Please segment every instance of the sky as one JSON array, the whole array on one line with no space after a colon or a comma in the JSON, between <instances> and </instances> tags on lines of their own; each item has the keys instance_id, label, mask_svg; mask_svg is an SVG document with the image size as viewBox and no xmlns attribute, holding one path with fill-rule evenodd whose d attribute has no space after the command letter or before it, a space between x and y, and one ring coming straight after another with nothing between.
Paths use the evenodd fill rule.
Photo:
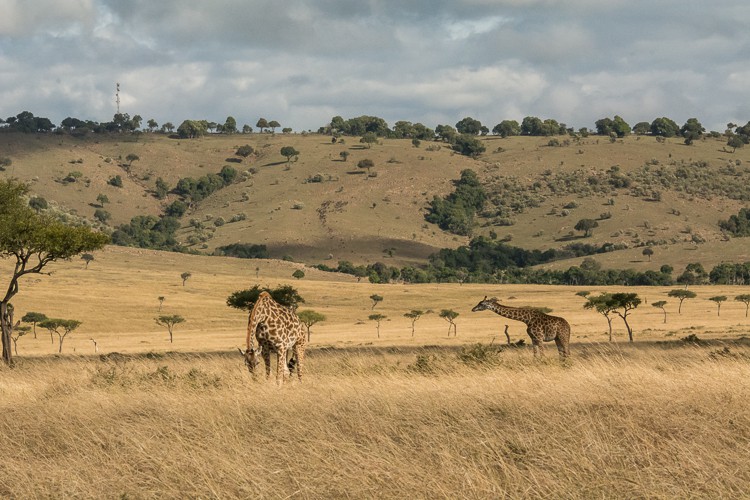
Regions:
<instances>
[{"instance_id":1,"label":"sky","mask_svg":"<svg viewBox=\"0 0 750 500\"><path fill-rule=\"evenodd\" d=\"M569 126L594 128L595 120L620 114L630 125L666 115L680 125L696 116L708 130L724 131L728 122L744 124L750 120L750 3L746 0L686 1L678 0L198 0L0 0L0 117L13 116L25 110L58 123L67 116L103 122L111 120L116 111L115 90L120 83L120 112L179 125L183 119L203 119L223 123L228 115L254 128L260 116L298 131L319 129L337 115L348 118L369 114L383 118L392 126L399 119L431 126L453 124L470 115L491 129L504 119L553 118Z\"/></svg>"}]
</instances>

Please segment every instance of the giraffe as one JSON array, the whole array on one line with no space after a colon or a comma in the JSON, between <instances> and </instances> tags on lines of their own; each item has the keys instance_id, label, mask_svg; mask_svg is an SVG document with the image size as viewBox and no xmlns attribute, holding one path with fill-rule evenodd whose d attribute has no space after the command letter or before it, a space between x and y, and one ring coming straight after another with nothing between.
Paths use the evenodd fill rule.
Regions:
<instances>
[{"instance_id":1,"label":"giraffe","mask_svg":"<svg viewBox=\"0 0 750 500\"><path fill-rule=\"evenodd\" d=\"M259 296L251 312L247 329L247 349L242 353L246 364L251 374L259 363L259 356L262 355L266 371L266 377L270 378L271 362L270 358L272 350L277 353L277 361L276 380L278 384L283 383L284 378L289 375L290 367L296 366L298 380L302 380L302 370L306 340L302 324L294 311L275 302L269 293L264 291ZM291 361L287 364L286 355L289 350L293 350L295 362ZM258 342L258 349L253 348L253 332Z\"/></svg>"},{"instance_id":2,"label":"giraffe","mask_svg":"<svg viewBox=\"0 0 750 500\"><path fill-rule=\"evenodd\" d=\"M532 341L534 357L543 354L543 342L555 341L560 356L563 360L569 356L570 325L566 320L560 317L552 316L530 308L518 308L501 305L495 297L489 299L485 296L472 310L472 312L490 310L506 318L523 322L527 325L527 332Z\"/></svg>"}]
</instances>

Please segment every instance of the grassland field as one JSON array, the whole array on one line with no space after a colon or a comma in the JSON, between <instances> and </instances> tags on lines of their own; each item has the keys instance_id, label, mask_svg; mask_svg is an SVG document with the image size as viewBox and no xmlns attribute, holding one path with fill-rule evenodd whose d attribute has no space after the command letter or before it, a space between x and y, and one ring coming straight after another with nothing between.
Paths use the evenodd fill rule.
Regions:
<instances>
[{"instance_id":1,"label":"grassland field","mask_svg":"<svg viewBox=\"0 0 750 500\"><path fill-rule=\"evenodd\" d=\"M24 276L14 303L17 319L30 310L83 323L65 339L61 356L57 340L41 329L19 338L16 367L0 369L0 497L17 498L715 498L750 497L750 322L744 305L732 298L749 292L745 286L694 286L697 298L685 300L680 313L664 287L560 287L539 285L375 284L281 260L245 260L108 246L87 266L78 258L49 265L49 275ZM249 376L236 349L244 344L247 313L226 306L229 293L256 285L292 284L307 301L299 307L326 314L326 320L313 326L303 383L293 379L282 385ZM486 294L512 306L546 307L572 324L571 359L560 363L552 343L541 360L533 360L524 325L487 312L471 313L471 308ZM700 253L709 263L747 254L741 240L723 242L716 236L705 245L678 244L658 249L651 264L630 248L608 264L636 261L634 268L689 261ZM613 319L615 342L609 343L606 318L582 307L585 301L577 292L634 291L645 301L628 317L636 342L629 344L621 318ZM363 217L389 205L362 197L362 206L329 219L336 235L356 246L359 258L380 254L379 246L362 253L375 225ZM421 228L421 215L416 208L392 234L400 241L420 241L425 245L402 263L456 239ZM670 231L694 222L705 228L717 214L736 213L737 202L717 201L704 205L684 203L681 219ZM269 220L243 230L268 235L275 225L289 225L287 209L277 210L279 192L262 203ZM111 191L124 221L137 199L148 205L152 200L134 190L128 194ZM178 163L189 146L222 158L232 152L229 143L210 151L202 143L170 143ZM415 157L414 164L457 173L470 160L439 151L447 163L429 164ZM415 176L417 197L387 209L402 213L424 201L425 177ZM187 321L175 327L173 344L155 318L160 315L181 314ZM541 163L573 161L545 158L576 151L535 145ZM671 149L669 155L716 154L716 144L702 143L695 149ZM443 308L458 311L457 335L448 337L448 323L437 315ZM311 249L319 229L310 221L301 240L288 244ZM345 193L369 182L355 175L341 177ZM502 350L505 324L513 341L525 339L528 346ZM240 194L234 192L199 209L215 212ZM104 162L89 174L95 183L115 172ZM83 212L91 208L78 193L63 201ZM414 308L429 312L416 321L414 336L405 314ZM585 151L633 146L630 139L618 145L591 143ZM59 154L60 168L79 152L76 145ZM74 189L96 194L97 188L49 186L49 192ZM385 314L378 338L370 313ZM656 211L637 215L654 220L668 208L664 203ZM510 154L525 147L521 140L504 144ZM727 295L720 314L710 296ZM233 239L225 226L216 238L222 243ZM650 304L666 299L666 324L662 310ZM8 275L10 261L0 261L0 275ZM450 175L433 181L448 190ZM660 143L648 155L668 155ZM100 161L95 149L82 165ZM531 218L512 231L530 231ZM633 153L632 165L641 164L644 153ZM274 233L269 239L281 247L284 237ZM303 280L291 278L295 269L306 271ZM385 298L373 310L371 294ZM367 189L389 177L381 173ZM181 273L192 273L183 286ZM38 151L55 149L45 142ZM379 218L394 221L385 210ZM314 195L311 208L323 199Z\"/></svg>"}]
</instances>

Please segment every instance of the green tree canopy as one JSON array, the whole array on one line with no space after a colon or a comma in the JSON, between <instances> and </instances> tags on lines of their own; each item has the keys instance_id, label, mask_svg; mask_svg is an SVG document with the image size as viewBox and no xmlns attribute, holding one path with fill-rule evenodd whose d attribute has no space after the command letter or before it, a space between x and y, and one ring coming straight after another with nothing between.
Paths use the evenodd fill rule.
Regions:
<instances>
[{"instance_id":1,"label":"green tree canopy","mask_svg":"<svg viewBox=\"0 0 750 500\"><path fill-rule=\"evenodd\" d=\"M657 118L652 121L650 128L652 135L666 137L672 137L676 136L679 132L680 128L674 121L670 119L665 117L660 117L662 118Z\"/></svg>"},{"instance_id":2,"label":"green tree canopy","mask_svg":"<svg viewBox=\"0 0 750 500\"><path fill-rule=\"evenodd\" d=\"M173 330L175 325L185 322L185 318L179 315L163 315L154 319L156 323L161 326L165 326L168 330L170 343L173 343Z\"/></svg>"},{"instance_id":3,"label":"green tree canopy","mask_svg":"<svg viewBox=\"0 0 750 500\"><path fill-rule=\"evenodd\" d=\"M574 227L575 230L584 232L584 237L590 237L594 229L599 226L598 222L593 219L584 218L578 221L578 222Z\"/></svg>"},{"instance_id":4,"label":"green tree canopy","mask_svg":"<svg viewBox=\"0 0 750 500\"><path fill-rule=\"evenodd\" d=\"M234 292L227 298L226 304L230 307L246 311L251 311L261 292L267 291L276 302L282 305L296 309L298 304L306 302L291 285L281 285L274 289L255 285L251 288Z\"/></svg>"},{"instance_id":5,"label":"green tree canopy","mask_svg":"<svg viewBox=\"0 0 750 500\"><path fill-rule=\"evenodd\" d=\"M280 153L281 155L286 157L287 158L287 162L290 162L291 158L299 155L300 153L292 146L285 146L280 149Z\"/></svg>"},{"instance_id":6,"label":"green tree canopy","mask_svg":"<svg viewBox=\"0 0 750 500\"><path fill-rule=\"evenodd\" d=\"M24 276L31 273L40 273L47 264L60 259L67 259L84 252L102 248L110 239L104 234L96 232L86 227L70 227L44 214L40 214L29 208L23 196L29 191L27 186L15 180L0 180L0 258L10 258L14 263L6 291L0 297L0 324L2 331L3 359L9 365L12 361L10 333L13 327L8 322L7 308L10 301L19 291L19 280Z\"/></svg>"},{"instance_id":7,"label":"green tree canopy","mask_svg":"<svg viewBox=\"0 0 750 500\"><path fill-rule=\"evenodd\" d=\"M309 343L311 336L311 327L315 325L316 323L326 321L326 316L322 314L312 310L303 310L298 313L298 317L301 323L305 325L307 330L307 339Z\"/></svg>"},{"instance_id":8,"label":"green tree canopy","mask_svg":"<svg viewBox=\"0 0 750 500\"><path fill-rule=\"evenodd\" d=\"M746 317L748 317L748 312L750 309L750 294L743 294L735 296L734 300L739 302L743 302L746 306Z\"/></svg>"},{"instance_id":9,"label":"green tree canopy","mask_svg":"<svg viewBox=\"0 0 750 500\"><path fill-rule=\"evenodd\" d=\"M50 331L50 334L54 333L58 335L59 341L59 348L58 352L62 354L63 342L66 336L79 327L82 323L76 320L58 319L47 319L40 322L39 326Z\"/></svg>"},{"instance_id":10,"label":"green tree canopy","mask_svg":"<svg viewBox=\"0 0 750 500\"><path fill-rule=\"evenodd\" d=\"M520 124L515 120L503 120L492 129L492 133L500 136L504 138L507 137L520 135L521 131Z\"/></svg>"},{"instance_id":11,"label":"green tree canopy","mask_svg":"<svg viewBox=\"0 0 750 500\"><path fill-rule=\"evenodd\" d=\"M470 117L466 117L456 123L455 127L459 134L479 135L482 130L482 124L480 121Z\"/></svg>"},{"instance_id":12,"label":"green tree canopy","mask_svg":"<svg viewBox=\"0 0 750 500\"><path fill-rule=\"evenodd\" d=\"M453 149L463 155L475 158L482 154L486 149L486 147L482 141L473 135L467 134L461 134L456 137L453 145Z\"/></svg>"},{"instance_id":13,"label":"green tree canopy","mask_svg":"<svg viewBox=\"0 0 750 500\"><path fill-rule=\"evenodd\" d=\"M669 291L667 295L671 297L679 299L678 314L681 314L681 308L682 304L685 299L694 298L697 296L695 292L689 290L683 289L676 289Z\"/></svg>"}]
</instances>

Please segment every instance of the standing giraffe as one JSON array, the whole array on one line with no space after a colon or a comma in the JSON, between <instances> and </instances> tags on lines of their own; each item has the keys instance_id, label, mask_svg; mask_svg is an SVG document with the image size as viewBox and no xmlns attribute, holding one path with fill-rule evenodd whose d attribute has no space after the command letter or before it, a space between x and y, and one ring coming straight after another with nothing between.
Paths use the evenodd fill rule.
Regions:
<instances>
[{"instance_id":1,"label":"standing giraffe","mask_svg":"<svg viewBox=\"0 0 750 500\"><path fill-rule=\"evenodd\" d=\"M560 357L564 359L569 356L570 325L565 319L549 315L530 308L518 308L501 305L496 298L487 299L486 295L472 310L472 312L490 310L506 318L523 322L527 325L527 333L531 338L535 357L543 353L543 342L555 341Z\"/></svg>"},{"instance_id":2,"label":"standing giraffe","mask_svg":"<svg viewBox=\"0 0 750 500\"><path fill-rule=\"evenodd\" d=\"M270 356L272 351L277 352L277 364L276 377L277 383L281 384L285 377L289 375L289 366L286 361L287 351L293 350L298 378L301 382L306 339L302 324L294 311L275 302L269 293L264 291L259 296L251 312L247 329L247 349L242 353L250 373L254 373L254 369L259 363L259 355L263 357L267 378L270 377L271 363ZM258 341L258 350L253 347L253 333Z\"/></svg>"}]
</instances>

